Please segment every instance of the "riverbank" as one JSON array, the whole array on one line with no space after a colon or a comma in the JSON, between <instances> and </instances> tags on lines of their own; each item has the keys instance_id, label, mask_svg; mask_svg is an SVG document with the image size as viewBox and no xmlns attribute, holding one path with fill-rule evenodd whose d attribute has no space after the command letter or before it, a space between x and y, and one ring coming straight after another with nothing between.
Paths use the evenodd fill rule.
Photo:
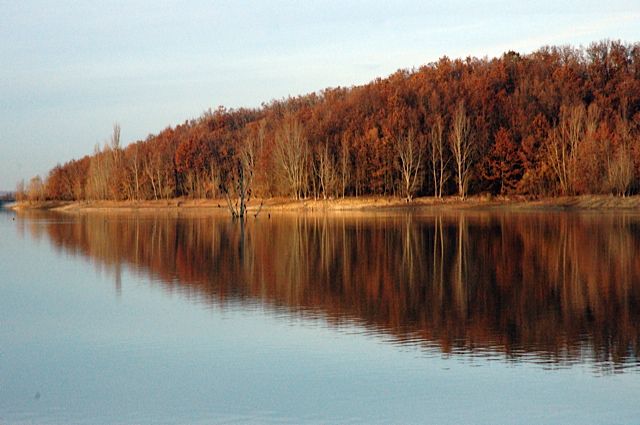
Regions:
<instances>
[{"instance_id":1,"label":"riverbank","mask_svg":"<svg viewBox=\"0 0 640 425\"><path fill-rule=\"evenodd\" d=\"M298 211L310 212L333 211L417 210L426 209L457 210L481 210L485 209L534 210L640 210L640 196L622 197L606 195L587 195L583 196L532 199L521 197L503 197L475 196L462 200L457 197L447 197L440 199L429 197L417 198L409 203L400 198L386 197L351 197L325 200L321 199L294 200L286 198L275 198L252 200L248 210L251 215L257 212ZM15 210L49 210L65 212L113 211L190 210L204 210L228 212L225 199L171 199L152 201L90 201L68 202L63 201L19 202L9 207Z\"/></svg>"}]
</instances>

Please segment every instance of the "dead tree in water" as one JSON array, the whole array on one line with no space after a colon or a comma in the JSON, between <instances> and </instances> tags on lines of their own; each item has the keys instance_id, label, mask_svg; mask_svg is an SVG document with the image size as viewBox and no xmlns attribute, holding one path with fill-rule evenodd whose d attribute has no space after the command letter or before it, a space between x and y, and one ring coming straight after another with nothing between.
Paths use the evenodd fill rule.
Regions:
<instances>
[{"instance_id":1,"label":"dead tree in water","mask_svg":"<svg viewBox=\"0 0 640 425\"><path fill-rule=\"evenodd\" d=\"M234 166L220 185L220 190L224 194L227 206L233 218L245 219L248 205L252 195L252 185L256 166L256 162L263 145L264 137L264 122L261 122L257 130L250 132L244 140L240 150L239 156L235 160ZM262 203L255 216L257 217L262 207Z\"/></svg>"},{"instance_id":2,"label":"dead tree in water","mask_svg":"<svg viewBox=\"0 0 640 425\"><path fill-rule=\"evenodd\" d=\"M252 173L245 169L244 165L241 160L238 160L228 183L219 185L222 193L224 193L228 208L233 218L244 218L246 213L246 207L251 197L250 184L252 177Z\"/></svg>"}]
</instances>

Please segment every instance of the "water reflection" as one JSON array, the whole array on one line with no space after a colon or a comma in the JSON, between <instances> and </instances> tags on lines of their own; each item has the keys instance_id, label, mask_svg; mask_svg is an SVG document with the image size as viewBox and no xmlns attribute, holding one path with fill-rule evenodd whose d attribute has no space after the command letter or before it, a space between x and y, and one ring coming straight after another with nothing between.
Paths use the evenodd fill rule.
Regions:
<instances>
[{"instance_id":1,"label":"water reflection","mask_svg":"<svg viewBox=\"0 0 640 425\"><path fill-rule=\"evenodd\" d=\"M16 222L22 233L49 240L62 252L83 256L114 275L117 294L122 292L119 276L123 267L147 274L170 291L178 291L191 298L217 305L233 302L268 305L274 312L324 318L333 326L358 325L397 344L419 344L433 354L477 356L544 363L547 367L561 367L576 363L588 363L605 372L639 368L640 337L640 218L625 215L461 213L448 215L345 216L275 216L249 220L244 229L226 218L194 215L112 215L90 214L75 217L46 215L35 221L24 216Z\"/></svg>"}]
</instances>

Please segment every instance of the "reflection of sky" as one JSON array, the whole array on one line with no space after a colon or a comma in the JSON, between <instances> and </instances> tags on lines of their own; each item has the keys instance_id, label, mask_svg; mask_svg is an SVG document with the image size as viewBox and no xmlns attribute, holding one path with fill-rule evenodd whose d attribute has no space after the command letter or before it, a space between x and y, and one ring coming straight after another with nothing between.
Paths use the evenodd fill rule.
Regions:
<instances>
[{"instance_id":1,"label":"reflection of sky","mask_svg":"<svg viewBox=\"0 0 640 425\"><path fill-rule=\"evenodd\" d=\"M450 57L496 55L510 49L527 52L546 44L584 44L605 38L633 41L640 39L640 8L636 1L607 1L605 10L600 1L534 2L493 1L478 2L386 1L258 2L236 1L194 1L186 2L156 1L80 2L62 1L54 3L42 1L3 2L0 18L0 159L0 189L13 189L17 180L47 171L55 163L92 152L94 144L105 141L115 120L121 123L125 143L199 115L203 110L223 104L229 106L256 106L271 99L304 93L330 86L359 84L402 68L417 66L446 55Z\"/></svg>"},{"instance_id":2,"label":"reflection of sky","mask_svg":"<svg viewBox=\"0 0 640 425\"><path fill-rule=\"evenodd\" d=\"M35 241L28 230L19 238L11 214L0 214L0 422L10 424L15 422L52 423L208 423L228 420L232 423L346 423L350 420L356 423L538 423L633 423L639 416L640 381L637 372L598 376L586 365L551 371L532 364L486 361L480 358L428 356L417 347L397 346L359 327L335 329L319 319L309 321L234 302L226 307L201 305L124 269L120 290L116 290L113 273L98 270L84 259L53 250L44 239Z\"/></svg>"}]
</instances>

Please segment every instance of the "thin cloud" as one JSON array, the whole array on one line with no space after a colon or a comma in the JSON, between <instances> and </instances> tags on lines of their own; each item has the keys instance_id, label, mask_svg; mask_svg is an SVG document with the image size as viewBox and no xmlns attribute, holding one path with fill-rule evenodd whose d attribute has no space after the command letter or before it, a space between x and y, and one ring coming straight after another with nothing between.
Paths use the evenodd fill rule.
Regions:
<instances>
[{"instance_id":1,"label":"thin cloud","mask_svg":"<svg viewBox=\"0 0 640 425\"><path fill-rule=\"evenodd\" d=\"M597 20L566 28L566 27L548 34L531 36L511 42L492 46L488 49L494 54L498 54L510 50L517 50L525 52L529 52L539 48L544 45L569 43L577 41L581 39L588 38L592 41L596 41L604 36L608 38L618 38L610 35L616 31L610 32L613 29L619 29L622 25L636 23L640 24L640 13L631 13L629 14L620 14L604 17Z\"/></svg>"}]
</instances>

